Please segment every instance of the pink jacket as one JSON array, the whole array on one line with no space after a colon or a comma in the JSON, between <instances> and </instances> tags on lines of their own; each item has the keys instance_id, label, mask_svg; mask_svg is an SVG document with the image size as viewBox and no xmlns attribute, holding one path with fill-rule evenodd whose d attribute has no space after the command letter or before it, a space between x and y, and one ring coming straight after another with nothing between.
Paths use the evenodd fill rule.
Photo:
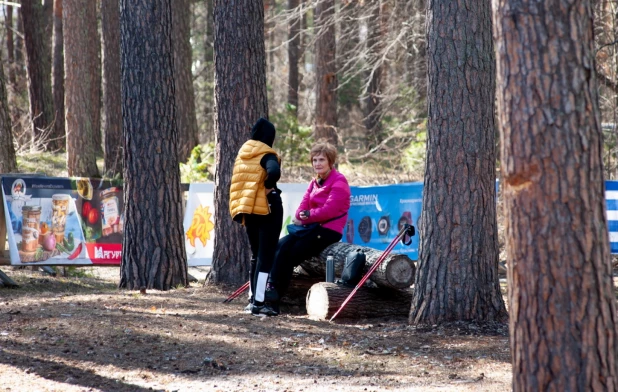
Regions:
<instances>
[{"instance_id":1,"label":"pink jacket","mask_svg":"<svg viewBox=\"0 0 618 392\"><path fill-rule=\"evenodd\" d=\"M322 222L341 215L341 217L324 224L323 227L337 232L342 233L347 220L347 216L350 205L350 200L351 192L347 180L344 175L333 169L322 185L318 185L315 179L311 181L296 212L296 218L300 220L299 213L305 210L310 210L310 215L308 219L302 221L304 225L316 222Z\"/></svg>"}]
</instances>

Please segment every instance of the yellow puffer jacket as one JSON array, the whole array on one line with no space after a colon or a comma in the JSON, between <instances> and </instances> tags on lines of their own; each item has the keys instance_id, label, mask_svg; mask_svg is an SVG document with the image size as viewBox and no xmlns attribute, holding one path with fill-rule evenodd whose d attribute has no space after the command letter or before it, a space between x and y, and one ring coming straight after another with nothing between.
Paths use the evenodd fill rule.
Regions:
<instances>
[{"instance_id":1,"label":"yellow puffer jacket","mask_svg":"<svg viewBox=\"0 0 618 392\"><path fill-rule=\"evenodd\" d=\"M260 164L262 157L266 154L270 153L275 154L280 161L279 157L275 151L265 143L255 140L249 140L244 143L239 152L234 165L230 191L230 201L229 206L231 215L233 220L238 214L249 214L266 215L270 213L269 207L265 192L264 181L266 177L266 172Z\"/></svg>"}]
</instances>

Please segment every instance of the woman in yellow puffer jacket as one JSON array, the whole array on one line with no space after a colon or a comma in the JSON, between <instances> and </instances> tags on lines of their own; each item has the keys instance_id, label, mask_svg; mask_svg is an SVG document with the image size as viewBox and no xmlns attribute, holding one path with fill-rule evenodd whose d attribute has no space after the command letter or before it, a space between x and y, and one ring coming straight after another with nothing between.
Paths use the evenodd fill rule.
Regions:
<instances>
[{"instance_id":1,"label":"woman in yellow puffer jacket","mask_svg":"<svg viewBox=\"0 0 618 392\"><path fill-rule=\"evenodd\" d=\"M251 139L244 143L237 156L234 167L230 190L230 212L233 220L245 226L252 252L251 265L251 302L246 309L255 315L275 316L279 312L264 302L267 279L273 263L283 219L283 210L280 192L276 185L280 177L280 158L272 147L274 142L276 133L274 125L264 118L260 118L253 127L251 133Z\"/></svg>"}]
</instances>

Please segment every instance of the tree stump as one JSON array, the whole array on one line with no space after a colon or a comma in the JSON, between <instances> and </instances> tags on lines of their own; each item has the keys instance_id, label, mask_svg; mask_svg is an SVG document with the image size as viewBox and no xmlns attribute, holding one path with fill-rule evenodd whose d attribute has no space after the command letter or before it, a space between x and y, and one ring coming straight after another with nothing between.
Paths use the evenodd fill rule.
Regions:
<instances>
[{"instance_id":1,"label":"tree stump","mask_svg":"<svg viewBox=\"0 0 618 392\"><path fill-rule=\"evenodd\" d=\"M348 253L353 250L360 249L365 253L367 259L363 273L367 273L383 252L372 248L351 244L339 242L331 245L322 252L319 257L315 257L304 261L299 265L312 276L316 276L325 277L325 269L327 255L332 255L335 262L335 275L340 276ZM415 269L414 262L406 255L396 254L390 253L381 264L374 272L370 278L375 284L383 288L402 289L408 288L414 283Z\"/></svg>"},{"instance_id":2,"label":"tree stump","mask_svg":"<svg viewBox=\"0 0 618 392\"><path fill-rule=\"evenodd\" d=\"M412 295L409 291L400 290L374 289L361 287L336 318L366 318L392 316L407 316L410 310ZM339 308L353 289L345 286L326 282L320 282L313 285L307 294L306 305L307 313L311 319L318 320L330 319Z\"/></svg>"}]
</instances>

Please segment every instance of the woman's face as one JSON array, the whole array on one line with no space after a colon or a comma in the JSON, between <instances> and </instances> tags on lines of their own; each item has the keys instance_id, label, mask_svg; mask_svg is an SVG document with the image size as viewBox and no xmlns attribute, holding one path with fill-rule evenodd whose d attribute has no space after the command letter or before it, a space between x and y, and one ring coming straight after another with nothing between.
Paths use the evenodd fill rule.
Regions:
<instances>
[{"instance_id":1,"label":"woman's face","mask_svg":"<svg viewBox=\"0 0 618 392\"><path fill-rule=\"evenodd\" d=\"M321 176L327 173L330 169L330 165L328 160L327 157L322 154L318 154L320 155L315 155L312 159L312 165L314 169L315 173Z\"/></svg>"}]
</instances>

